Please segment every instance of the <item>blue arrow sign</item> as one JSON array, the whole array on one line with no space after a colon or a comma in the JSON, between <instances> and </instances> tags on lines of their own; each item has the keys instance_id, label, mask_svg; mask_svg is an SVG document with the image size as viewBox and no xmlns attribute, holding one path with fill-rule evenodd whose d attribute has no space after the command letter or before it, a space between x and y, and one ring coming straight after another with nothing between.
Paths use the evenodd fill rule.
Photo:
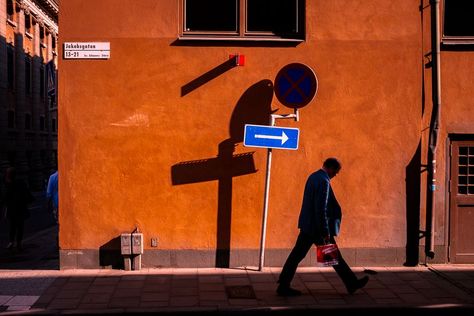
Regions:
<instances>
[{"instance_id":1,"label":"blue arrow sign","mask_svg":"<svg viewBox=\"0 0 474 316\"><path fill-rule=\"evenodd\" d=\"M245 125L244 140L244 146L249 147L271 148L293 150L298 149L299 133L299 129L295 128L288 128L258 125L252 125L248 124Z\"/></svg>"}]
</instances>

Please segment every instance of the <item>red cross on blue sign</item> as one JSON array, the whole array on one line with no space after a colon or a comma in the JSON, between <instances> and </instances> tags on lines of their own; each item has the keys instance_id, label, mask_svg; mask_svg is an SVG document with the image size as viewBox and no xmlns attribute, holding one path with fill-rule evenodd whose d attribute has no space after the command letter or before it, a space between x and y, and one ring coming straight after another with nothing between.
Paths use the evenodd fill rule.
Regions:
<instances>
[{"instance_id":1,"label":"red cross on blue sign","mask_svg":"<svg viewBox=\"0 0 474 316\"><path fill-rule=\"evenodd\" d=\"M293 63L285 66L279 71L275 79L274 86L275 94L278 100L284 105L291 108L299 108L303 107L312 101L317 92L318 84L317 78L313 70L309 67L300 63Z\"/></svg>"}]
</instances>

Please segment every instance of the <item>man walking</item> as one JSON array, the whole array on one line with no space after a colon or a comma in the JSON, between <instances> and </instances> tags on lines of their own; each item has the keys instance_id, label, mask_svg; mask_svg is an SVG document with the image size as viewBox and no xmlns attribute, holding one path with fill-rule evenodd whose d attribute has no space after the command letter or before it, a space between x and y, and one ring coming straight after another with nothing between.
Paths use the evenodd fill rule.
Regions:
<instances>
[{"instance_id":1,"label":"man walking","mask_svg":"<svg viewBox=\"0 0 474 316\"><path fill-rule=\"evenodd\" d=\"M301 295L300 291L290 287L291 282L295 274L298 265L304 258L311 248L313 244L320 245L327 243L335 243L334 237L338 235L342 216L341 209L337 201L330 185L330 180L338 174L341 168L341 163L335 158L328 158L324 163L322 168L310 175L306 183L301 212L299 218L298 226L300 232L295 245L288 258L279 277L277 292L280 296L296 296ZM344 260L339 251L339 263L333 267L344 283L350 295L367 284L368 280L367 275L359 280Z\"/></svg>"}]
</instances>

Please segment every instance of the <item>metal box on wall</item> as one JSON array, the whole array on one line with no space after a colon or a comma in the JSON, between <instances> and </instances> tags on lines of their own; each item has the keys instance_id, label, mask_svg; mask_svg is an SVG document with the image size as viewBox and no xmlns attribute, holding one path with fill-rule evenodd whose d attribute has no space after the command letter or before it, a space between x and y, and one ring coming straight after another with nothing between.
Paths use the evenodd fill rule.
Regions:
<instances>
[{"instance_id":1,"label":"metal box on wall","mask_svg":"<svg viewBox=\"0 0 474 316\"><path fill-rule=\"evenodd\" d=\"M121 242L121 254L124 255L131 255L132 253L131 238L131 234L127 233L123 233L120 238Z\"/></svg>"},{"instance_id":2,"label":"metal box on wall","mask_svg":"<svg viewBox=\"0 0 474 316\"><path fill-rule=\"evenodd\" d=\"M141 233L134 233L131 235L132 241L132 253L135 255L143 254L143 234Z\"/></svg>"}]
</instances>

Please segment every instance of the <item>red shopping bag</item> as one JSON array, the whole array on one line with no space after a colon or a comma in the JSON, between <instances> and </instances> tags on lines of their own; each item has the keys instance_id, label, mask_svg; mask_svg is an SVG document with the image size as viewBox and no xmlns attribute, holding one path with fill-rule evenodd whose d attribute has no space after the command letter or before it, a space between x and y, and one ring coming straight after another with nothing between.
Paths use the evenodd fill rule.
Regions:
<instances>
[{"instance_id":1,"label":"red shopping bag","mask_svg":"<svg viewBox=\"0 0 474 316\"><path fill-rule=\"evenodd\" d=\"M317 259L317 264L320 266L326 266L324 267L337 265L339 263L338 256L338 248L336 244L327 244L325 245L317 245L316 247Z\"/></svg>"}]
</instances>

